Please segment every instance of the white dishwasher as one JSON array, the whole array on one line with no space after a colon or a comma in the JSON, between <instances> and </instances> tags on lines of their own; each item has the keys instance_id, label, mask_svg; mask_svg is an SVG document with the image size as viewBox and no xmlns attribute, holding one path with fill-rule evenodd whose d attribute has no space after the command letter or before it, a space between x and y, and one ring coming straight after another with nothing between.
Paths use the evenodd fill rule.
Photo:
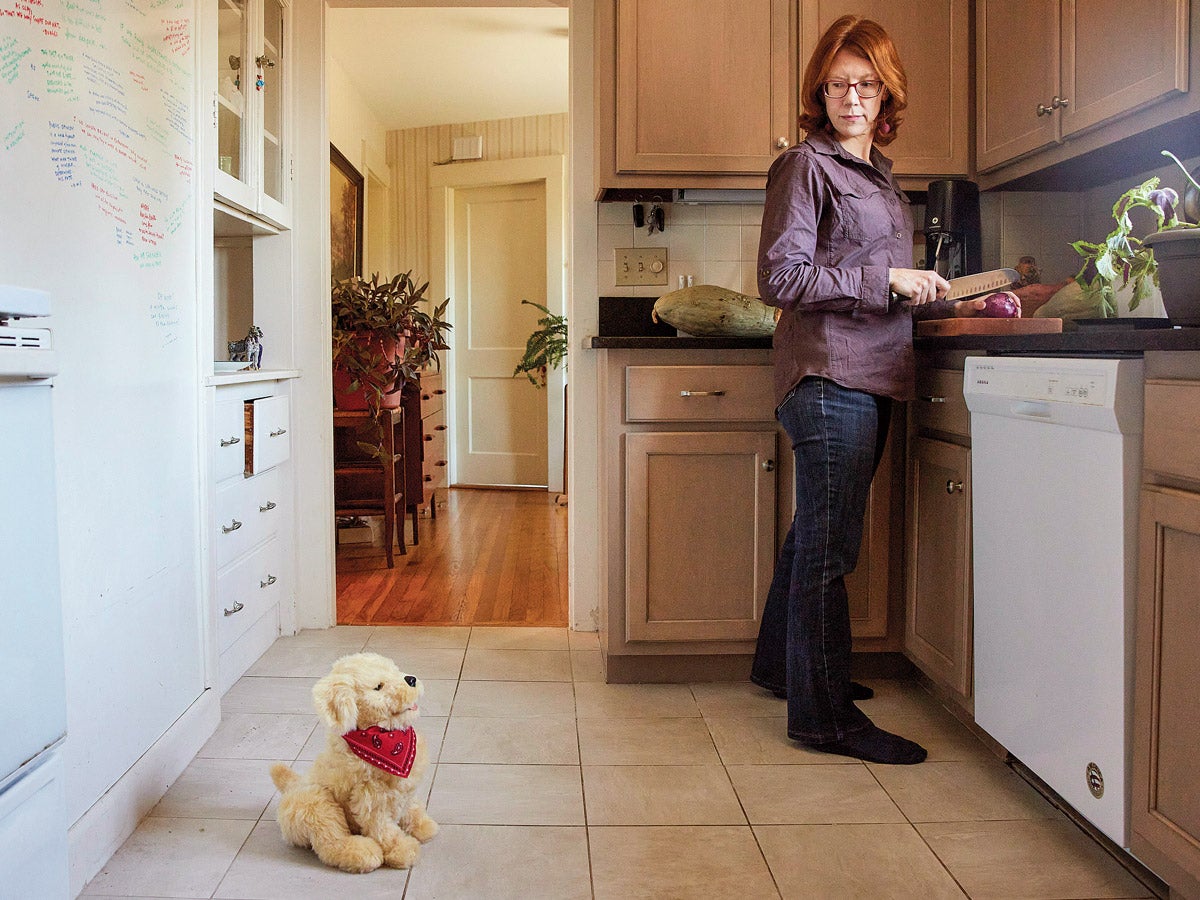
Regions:
<instances>
[{"instance_id":1,"label":"white dishwasher","mask_svg":"<svg viewBox=\"0 0 1200 900\"><path fill-rule=\"evenodd\" d=\"M975 721L1096 827L1123 848L1128 846L1130 743L1138 485L1140 480L1143 407L1143 363L1141 359L1089 358L971 357L966 362L963 391L971 414Z\"/></svg>"}]
</instances>

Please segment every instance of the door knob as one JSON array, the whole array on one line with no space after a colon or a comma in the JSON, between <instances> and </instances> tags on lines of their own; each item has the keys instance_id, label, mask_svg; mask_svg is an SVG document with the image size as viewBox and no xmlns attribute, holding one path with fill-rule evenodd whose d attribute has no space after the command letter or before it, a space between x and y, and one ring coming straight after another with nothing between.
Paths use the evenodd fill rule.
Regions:
<instances>
[{"instance_id":1,"label":"door knob","mask_svg":"<svg viewBox=\"0 0 1200 900\"><path fill-rule=\"evenodd\" d=\"M775 147L781 150L786 149L791 145L787 138L782 136L777 138L775 142Z\"/></svg>"},{"instance_id":2,"label":"door knob","mask_svg":"<svg viewBox=\"0 0 1200 900\"><path fill-rule=\"evenodd\" d=\"M952 494L956 492L961 493L963 492L963 483L961 480L957 481L950 479L946 481L946 491L948 494Z\"/></svg>"},{"instance_id":3,"label":"door knob","mask_svg":"<svg viewBox=\"0 0 1200 900\"><path fill-rule=\"evenodd\" d=\"M767 472L773 472L775 468L774 460L770 459L767 459L762 462L762 469Z\"/></svg>"}]
</instances>

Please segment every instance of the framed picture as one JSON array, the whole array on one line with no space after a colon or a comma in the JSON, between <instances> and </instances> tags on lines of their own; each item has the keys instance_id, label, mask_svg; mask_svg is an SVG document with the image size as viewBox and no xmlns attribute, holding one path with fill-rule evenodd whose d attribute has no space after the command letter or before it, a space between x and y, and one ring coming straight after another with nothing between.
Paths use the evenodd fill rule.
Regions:
<instances>
[{"instance_id":1,"label":"framed picture","mask_svg":"<svg viewBox=\"0 0 1200 900\"><path fill-rule=\"evenodd\" d=\"M330 143L331 235L331 273L335 281L362 274L363 252L364 178L335 146Z\"/></svg>"}]
</instances>

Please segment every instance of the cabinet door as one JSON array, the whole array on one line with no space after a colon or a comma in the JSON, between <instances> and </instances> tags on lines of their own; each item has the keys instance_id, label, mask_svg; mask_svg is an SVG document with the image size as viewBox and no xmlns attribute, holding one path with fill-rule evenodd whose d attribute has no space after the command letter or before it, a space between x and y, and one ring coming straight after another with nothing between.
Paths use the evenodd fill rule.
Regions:
<instances>
[{"instance_id":1,"label":"cabinet door","mask_svg":"<svg viewBox=\"0 0 1200 900\"><path fill-rule=\"evenodd\" d=\"M1136 626L1132 825L1131 851L1172 885L1172 896L1200 896L1200 768L1196 764L1196 741L1200 731L1200 709L1194 699L1200 680L1200 607L1196 602L1196 581L1200 566L1200 495L1166 488L1143 489L1140 514L1139 577Z\"/></svg>"},{"instance_id":2,"label":"cabinet door","mask_svg":"<svg viewBox=\"0 0 1200 900\"><path fill-rule=\"evenodd\" d=\"M765 174L779 149L795 140L795 53L791 12L795 0L616 0L616 165L618 173L664 173Z\"/></svg>"},{"instance_id":3,"label":"cabinet door","mask_svg":"<svg viewBox=\"0 0 1200 900\"><path fill-rule=\"evenodd\" d=\"M1056 113L1064 137L1188 89L1188 5L1186 0L1068 0L1062 4L1063 25L1062 95L1069 103Z\"/></svg>"},{"instance_id":4,"label":"cabinet door","mask_svg":"<svg viewBox=\"0 0 1200 900\"><path fill-rule=\"evenodd\" d=\"M968 0L866 0L857 3L846 0L803 0L800 17L802 37L800 59L809 59L823 31L840 16L851 12L879 22L894 40L908 76L909 102L897 140L883 151L893 160L896 175L969 175L969 91L970 87L969 8Z\"/></svg>"},{"instance_id":5,"label":"cabinet door","mask_svg":"<svg viewBox=\"0 0 1200 900\"><path fill-rule=\"evenodd\" d=\"M971 533L970 451L963 446L917 437L912 444L908 493L908 568L906 584L906 624L905 647L909 654L930 677L968 701L972 694Z\"/></svg>"},{"instance_id":6,"label":"cabinet door","mask_svg":"<svg viewBox=\"0 0 1200 900\"><path fill-rule=\"evenodd\" d=\"M625 524L627 641L754 640L773 571L775 553L776 479L776 434L774 430L753 432L635 432L625 436L626 470Z\"/></svg>"}]
</instances>

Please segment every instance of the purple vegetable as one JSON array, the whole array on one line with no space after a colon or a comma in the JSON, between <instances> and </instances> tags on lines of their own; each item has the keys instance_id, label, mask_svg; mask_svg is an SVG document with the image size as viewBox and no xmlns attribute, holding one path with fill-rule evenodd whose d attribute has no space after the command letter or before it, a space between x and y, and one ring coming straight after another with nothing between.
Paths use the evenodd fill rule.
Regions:
<instances>
[{"instance_id":1,"label":"purple vegetable","mask_svg":"<svg viewBox=\"0 0 1200 900\"><path fill-rule=\"evenodd\" d=\"M1015 318L1021 316L1021 309L1019 300L1015 294L1005 291L991 294L985 298L985 307L978 312L978 316L994 318Z\"/></svg>"}]
</instances>

